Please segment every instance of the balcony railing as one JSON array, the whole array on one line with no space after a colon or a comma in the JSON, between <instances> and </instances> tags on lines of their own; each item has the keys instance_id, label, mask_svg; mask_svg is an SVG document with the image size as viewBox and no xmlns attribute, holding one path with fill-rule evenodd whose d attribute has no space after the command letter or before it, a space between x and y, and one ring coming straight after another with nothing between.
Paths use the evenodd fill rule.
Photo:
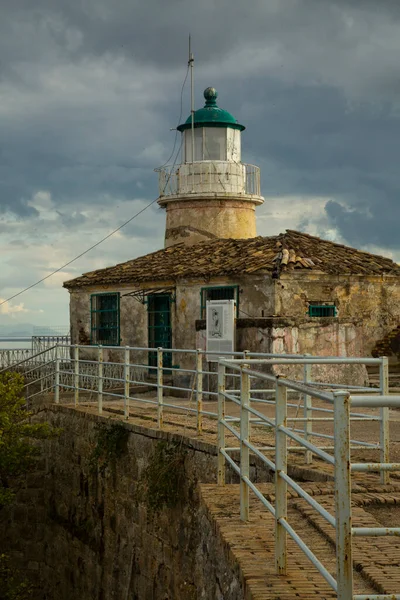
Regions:
<instances>
[{"instance_id":1,"label":"balcony railing","mask_svg":"<svg viewBox=\"0 0 400 600\"><path fill-rule=\"evenodd\" d=\"M179 195L216 193L220 194L261 196L260 187L260 168L250 164L221 161L200 161L202 162L187 163L173 166L169 165L155 169L159 174L159 196L162 197Z\"/></svg>"}]
</instances>

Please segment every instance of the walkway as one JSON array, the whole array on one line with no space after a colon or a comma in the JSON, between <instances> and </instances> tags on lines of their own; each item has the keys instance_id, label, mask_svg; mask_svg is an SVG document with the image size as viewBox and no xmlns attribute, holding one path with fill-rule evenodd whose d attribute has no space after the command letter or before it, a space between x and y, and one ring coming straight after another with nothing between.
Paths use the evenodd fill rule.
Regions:
<instances>
[{"instance_id":1,"label":"walkway","mask_svg":"<svg viewBox=\"0 0 400 600\"><path fill-rule=\"evenodd\" d=\"M250 520L246 523L239 521L239 486L201 485L201 492L209 514L215 522L217 530L232 557L232 561L239 564L246 589L246 600L292 600L296 598L303 600L314 598L327 599L336 598L336 595L315 568L292 540L288 540L288 575L278 577L274 571L274 518L254 496L250 496ZM366 538L354 538L353 553L355 571L354 590L358 594L400 593L400 540L396 538ZM354 526L380 527L385 526L400 527L400 483L382 487L374 476L357 477L358 483L352 487ZM288 520L334 577L335 571L334 530L307 503L292 493L288 503ZM330 482L301 484L311 496L319 496L317 501L332 512L333 500L333 486ZM273 484L259 484L259 488L269 500L273 499Z\"/></svg>"}]
</instances>

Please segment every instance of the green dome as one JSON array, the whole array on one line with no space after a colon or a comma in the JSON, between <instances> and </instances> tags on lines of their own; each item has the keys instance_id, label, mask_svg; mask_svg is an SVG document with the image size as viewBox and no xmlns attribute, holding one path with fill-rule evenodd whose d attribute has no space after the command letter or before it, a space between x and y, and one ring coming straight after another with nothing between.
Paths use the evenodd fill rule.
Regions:
<instances>
[{"instance_id":1,"label":"green dome","mask_svg":"<svg viewBox=\"0 0 400 600\"><path fill-rule=\"evenodd\" d=\"M208 87L204 92L204 96L206 101L205 106L194 113L194 127L217 127L238 129L238 130L242 131L246 128L237 122L235 118L227 111L219 108L216 103L218 94L214 87ZM178 126L178 130L182 132L191 128L191 116L189 116L185 123Z\"/></svg>"}]
</instances>

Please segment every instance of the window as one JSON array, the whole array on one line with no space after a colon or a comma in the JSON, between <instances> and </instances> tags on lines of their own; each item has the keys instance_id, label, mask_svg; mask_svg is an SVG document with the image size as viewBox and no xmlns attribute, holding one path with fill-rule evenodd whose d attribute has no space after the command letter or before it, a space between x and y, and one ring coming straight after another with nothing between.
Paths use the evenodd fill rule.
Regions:
<instances>
[{"instance_id":1,"label":"window","mask_svg":"<svg viewBox=\"0 0 400 600\"><path fill-rule=\"evenodd\" d=\"M119 293L107 293L103 294L93 294L91 297L91 344L113 345L116 346L120 344L120 297Z\"/></svg>"},{"instance_id":2,"label":"window","mask_svg":"<svg viewBox=\"0 0 400 600\"><path fill-rule=\"evenodd\" d=\"M194 161L213 160L227 161L227 130L224 128L199 127L194 129ZM185 162L192 162L192 132L190 128L184 132Z\"/></svg>"},{"instance_id":3,"label":"window","mask_svg":"<svg viewBox=\"0 0 400 600\"><path fill-rule=\"evenodd\" d=\"M218 128L204 128L204 153L203 151L204 160L218 160L225 161L227 160L226 141L227 134L226 133L226 129Z\"/></svg>"},{"instance_id":4,"label":"window","mask_svg":"<svg viewBox=\"0 0 400 600\"><path fill-rule=\"evenodd\" d=\"M241 160L241 131L228 128L227 131L227 161L240 162Z\"/></svg>"},{"instance_id":5,"label":"window","mask_svg":"<svg viewBox=\"0 0 400 600\"><path fill-rule=\"evenodd\" d=\"M337 313L336 306L333 304L318 304L316 303L314 304L310 303L308 310L308 315L311 317L336 317Z\"/></svg>"},{"instance_id":6,"label":"window","mask_svg":"<svg viewBox=\"0 0 400 600\"><path fill-rule=\"evenodd\" d=\"M203 128L194 128L194 147L195 161L203 161ZM186 130L184 136L185 134L185 162L192 162L192 130Z\"/></svg>"},{"instance_id":7,"label":"window","mask_svg":"<svg viewBox=\"0 0 400 600\"><path fill-rule=\"evenodd\" d=\"M239 286L218 286L220 287L201 288L201 309L200 318L205 320L206 316L206 304L207 300L228 300L233 299L236 303L236 315L238 318L239 312Z\"/></svg>"}]
</instances>

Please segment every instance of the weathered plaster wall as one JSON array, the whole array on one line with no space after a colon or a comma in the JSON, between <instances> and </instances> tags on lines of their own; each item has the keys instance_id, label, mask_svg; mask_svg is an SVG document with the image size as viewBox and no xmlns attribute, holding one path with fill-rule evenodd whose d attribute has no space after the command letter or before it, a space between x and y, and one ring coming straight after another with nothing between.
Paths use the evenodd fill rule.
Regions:
<instances>
[{"instance_id":1,"label":"weathered plaster wall","mask_svg":"<svg viewBox=\"0 0 400 600\"><path fill-rule=\"evenodd\" d=\"M165 248L182 242L188 245L209 239L233 238L238 239L252 238L256 236L255 204L249 201L225 199L205 199L171 202L166 205L166 221Z\"/></svg>"},{"instance_id":2,"label":"weathered plaster wall","mask_svg":"<svg viewBox=\"0 0 400 600\"><path fill-rule=\"evenodd\" d=\"M334 356L351 357L364 356L364 337L357 320L331 319L317 319L278 317L269 317L262 319L241 319L237 320L236 339L236 351L243 351L280 354L308 354L320 356ZM334 383L343 383L365 385L368 381L366 368L362 365L341 366L329 365L320 365L312 368L312 376L315 381L324 381ZM274 373L301 380L303 376L303 367L291 367L274 366ZM199 348L206 349L205 321L197 321L197 344ZM208 370L213 370L215 365L208 363ZM216 391L215 377L213 383L212 391ZM260 365L259 370L264 370Z\"/></svg>"},{"instance_id":3,"label":"weathered plaster wall","mask_svg":"<svg viewBox=\"0 0 400 600\"><path fill-rule=\"evenodd\" d=\"M239 600L244 597L236 564L218 539L214 527L201 504L197 482L216 482L216 448L210 444L126 423L128 436L122 456L102 474L93 466L92 458L99 428L111 422L105 418L60 406L49 406L37 413L37 419L46 420L63 430L59 438L43 442L47 459L35 473L30 473L12 511L0 513L0 526L3 551L9 551L16 565L39 584L39 590L32 600L108 600L115 598L126 600L194 600L225 599ZM178 467L185 473L179 485L176 502L168 506L160 502L158 512L153 511L140 490L146 480L146 469L151 465L159 443L173 445L184 456ZM254 459L251 473L254 481L270 481L267 471Z\"/></svg>"},{"instance_id":4,"label":"weathered plaster wall","mask_svg":"<svg viewBox=\"0 0 400 600\"><path fill-rule=\"evenodd\" d=\"M364 356L364 340L360 326L362 321L338 318L288 319L277 319L271 331L272 343L272 352L279 354L283 353L298 354L311 354L319 356L333 356L352 357Z\"/></svg>"},{"instance_id":5,"label":"weathered plaster wall","mask_svg":"<svg viewBox=\"0 0 400 600\"><path fill-rule=\"evenodd\" d=\"M91 313L90 296L94 293L120 292L120 335L121 341L120 346L148 347L148 321L147 307L132 297L124 296L135 288L102 287L104 288L95 288L83 291L73 291L70 295L70 310L71 340L72 344L90 345ZM123 362L123 351L117 350L104 349L104 361ZM82 352L82 357L96 358L96 351L88 348L87 352ZM137 359L147 362L147 358L143 352L142 355L136 355Z\"/></svg>"},{"instance_id":6,"label":"weathered plaster wall","mask_svg":"<svg viewBox=\"0 0 400 600\"><path fill-rule=\"evenodd\" d=\"M278 281L265 274L247 274L240 277L221 277L210 280L190 280L178 282L175 287L175 301L171 304L172 348L193 349L204 346L196 338L195 321L200 318L200 293L202 287L232 285L239 285L239 318L265 318L271 315L279 315L278 319L290 319L282 325L271 322L266 329L262 326L238 328L236 350L250 350L260 352L308 353L322 355L357 356L369 354L377 341L381 339L400 322L400 282L393 278L361 277L341 277L292 272L282 274ZM90 292L121 291L121 346L148 347L147 307L131 297L123 296L134 288L98 288L85 291L74 291L71 295L71 316L72 342L90 343ZM329 319L314 319L306 316L309 302L327 302L335 302L338 310L338 317ZM194 369L195 357L187 352L174 353L172 364L189 369ZM105 352L105 360L123 361L123 353L117 350ZM183 387L191 386L191 376L187 373L180 383ZM144 353L138 360L146 365L148 356ZM160 282L155 285L148 284L148 288L160 286ZM271 327L278 329L272 333Z\"/></svg>"},{"instance_id":7,"label":"weathered plaster wall","mask_svg":"<svg viewBox=\"0 0 400 600\"><path fill-rule=\"evenodd\" d=\"M271 329L271 351L276 354L310 354L316 356L365 357L364 346L364 338L360 321L355 319L327 318L314 319L303 318L291 319L280 318ZM366 367L362 365L319 365L312 367L311 377L316 381L322 381L334 383L345 383L357 385L368 385L368 379ZM303 372L303 367L290 367L276 366L274 372L292 378L302 378Z\"/></svg>"},{"instance_id":8,"label":"weathered plaster wall","mask_svg":"<svg viewBox=\"0 0 400 600\"><path fill-rule=\"evenodd\" d=\"M359 326L364 339L363 352L368 355L376 342L400 322L400 281L393 277L341 276L325 275L307 272L291 272L282 274L279 280L275 280L275 293L276 301L275 314L291 317L302 318L306 315L309 302L327 301L336 303L339 319L355 319L360 320Z\"/></svg>"},{"instance_id":9,"label":"weathered plaster wall","mask_svg":"<svg viewBox=\"0 0 400 600\"><path fill-rule=\"evenodd\" d=\"M271 314L273 307L273 289L271 277L258 275L250 278L246 277L231 278L223 277L199 281L182 281L176 284L175 293L175 301L171 303L172 345L175 348L196 350L196 338L195 321L200 318L201 296L201 291L203 287L239 285L239 306L241 315L261 316L263 314ZM120 292L120 322L121 346L142 347L148 347L148 320L147 305L142 304L133 298L125 295L136 288L129 287L100 287L82 291L73 291L70 295L70 303L71 335L72 343L90 344L90 297L92 293ZM173 354L173 364L178 364L184 368L194 368L194 356L184 352ZM104 359L118 362L123 360L123 351L117 350L104 350ZM84 356L96 357L96 351L88 349ZM151 288L161 287L160 283L153 284L149 283L146 287ZM143 352L139 360L146 363L148 358ZM186 377L186 385L191 377Z\"/></svg>"},{"instance_id":10,"label":"weathered plaster wall","mask_svg":"<svg viewBox=\"0 0 400 600\"><path fill-rule=\"evenodd\" d=\"M176 347L185 348L196 348L195 321L201 318L200 309L200 300L201 289L205 287L232 286L239 286L239 317L261 317L263 312L266 316L272 314L273 306L273 289L271 277L265 276L254 276L250 278L241 276L235 278L221 277L206 281L183 281L176 285L175 330L174 338Z\"/></svg>"}]
</instances>

